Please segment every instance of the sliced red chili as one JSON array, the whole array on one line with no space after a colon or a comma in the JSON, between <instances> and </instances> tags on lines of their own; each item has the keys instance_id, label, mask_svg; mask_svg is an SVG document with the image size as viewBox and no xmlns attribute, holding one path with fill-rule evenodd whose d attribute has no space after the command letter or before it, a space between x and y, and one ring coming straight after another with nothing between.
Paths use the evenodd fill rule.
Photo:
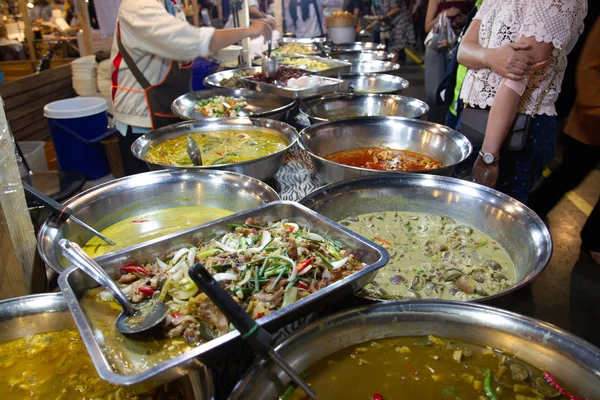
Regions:
<instances>
[{"instance_id":1,"label":"sliced red chili","mask_svg":"<svg viewBox=\"0 0 600 400\"><path fill-rule=\"evenodd\" d=\"M149 286L143 286L139 288L139 292L147 296L151 296L153 295L155 291L156 290Z\"/></svg>"},{"instance_id":2,"label":"sliced red chili","mask_svg":"<svg viewBox=\"0 0 600 400\"><path fill-rule=\"evenodd\" d=\"M314 262L315 258L313 257L306 259L298 263L297 264L297 271L300 272L309 266Z\"/></svg>"},{"instance_id":3,"label":"sliced red chili","mask_svg":"<svg viewBox=\"0 0 600 400\"><path fill-rule=\"evenodd\" d=\"M256 319L259 319L265 316L265 313L261 312L259 313L257 313Z\"/></svg>"},{"instance_id":4,"label":"sliced red chili","mask_svg":"<svg viewBox=\"0 0 600 400\"><path fill-rule=\"evenodd\" d=\"M137 220L132 220L131 223L142 223L149 222L149 220L143 219L139 219Z\"/></svg>"},{"instance_id":5,"label":"sliced red chili","mask_svg":"<svg viewBox=\"0 0 600 400\"><path fill-rule=\"evenodd\" d=\"M374 240L379 243L384 245L387 246L391 247L392 245L393 244L383 239L376 237L375 236Z\"/></svg>"},{"instance_id":6,"label":"sliced red chili","mask_svg":"<svg viewBox=\"0 0 600 400\"><path fill-rule=\"evenodd\" d=\"M372 400L384 400L383 395L379 393L374 393L372 397Z\"/></svg>"},{"instance_id":7,"label":"sliced red chili","mask_svg":"<svg viewBox=\"0 0 600 400\"><path fill-rule=\"evenodd\" d=\"M308 291L310 291L308 285L306 285L303 281L302 283L301 281L297 283L297 286L302 289Z\"/></svg>"},{"instance_id":8,"label":"sliced red chili","mask_svg":"<svg viewBox=\"0 0 600 400\"><path fill-rule=\"evenodd\" d=\"M127 273L138 273L144 275L149 275L149 271L142 267L138 266L123 266L125 267L121 267L120 270Z\"/></svg>"},{"instance_id":9,"label":"sliced red chili","mask_svg":"<svg viewBox=\"0 0 600 400\"><path fill-rule=\"evenodd\" d=\"M176 319L181 318L182 314L180 313L174 313L171 315L173 319Z\"/></svg>"},{"instance_id":10,"label":"sliced red chili","mask_svg":"<svg viewBox=\"0 0 600 400\"><path fill-rule=\"evenodd\" d=\"M418 373L418 371L409 364L407 365L409 370L414 374L417 375Z\"/></svg>"},{"instance_id":11,"label":"sliced red chili","mask_svg":"<svg viewBox=\"0 0 600 400\"><path fill-rule=\"evenodd\" d=\"M545 372L544 371L543 376L548 383L556 390L562 394L564 396L571 400L585 400L582 398L572 394L560 385L554 377L554 376L549 373L550 372Z\"/></svg>"}]
</instances>

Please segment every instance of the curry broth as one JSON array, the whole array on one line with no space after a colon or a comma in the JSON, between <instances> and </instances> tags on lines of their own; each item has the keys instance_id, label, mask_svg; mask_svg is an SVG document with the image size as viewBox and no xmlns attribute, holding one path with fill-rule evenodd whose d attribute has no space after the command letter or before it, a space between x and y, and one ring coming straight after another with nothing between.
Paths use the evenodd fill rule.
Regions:
<instances>
[{"instance_id":1,"label":"curry broth","mask_svg":"<svg viewBox=\"0 0 600 400\"><path fill-rule=\"evenodd\" d=\"M97 237L93 237L83 248L86 253L92 257L98 257L108 253L113 252L147 241L174 233L218 219L233 214L233 212L218 208L202 206L183 206L157 210L134 216L118 222L101 231L102 234L114 241L118 245L112 246L107 244Z\"/></svg>"},{"instance_id":2,"label":"curry broth","mask_svg":"<svg viewBox=\"0 0 600 400\"><path fill-rule=\"evenodd\" d=\"M222 165L252 160L270 155L285 149L288 143L277 135L275 131L271 133L262 131L236 130L224 130L207 133L199 132L167 140L154 146L146 155L146 160L153 163L164 164L183 167L188 166L194 166L187 152L186 142L187 136L192 136L200 149L203 165Z\"/></svg>"}]
</instances>

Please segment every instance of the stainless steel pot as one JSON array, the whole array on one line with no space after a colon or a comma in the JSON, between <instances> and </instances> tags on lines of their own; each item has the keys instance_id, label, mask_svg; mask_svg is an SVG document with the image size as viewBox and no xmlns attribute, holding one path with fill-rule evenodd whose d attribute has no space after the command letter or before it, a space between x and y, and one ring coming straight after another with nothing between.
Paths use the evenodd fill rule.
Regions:
<instances>
[{"instance_id":1,"label":"stainless steel pot","mask_svg":"<svg viewBox=\"0 0 600 400\"><path fill-rule=\"evenodd\" d=\"M323 97L307 100L302 105L300 111L308 117L311 123L326 122L344 118L360 116L393 116L409 118L419 118L428 112L429 108L427 104L417 99L397 95L377 94L338 94L324 95Z\"/></svg>"},{"instance_id":2,"label":"stainless steel pot","mask_svg":"<svg viewBox=\"0 0 600 400\"><path fill-rule=\"evenodd\" d=\"M347 75L343 76L343 82L339 91L360 94L369 93L392 94L398 94L409 86L409 82L405 79L397 76L386 74L362 74L358 75Z\"/></svg>"},{"instance_id":3,"label":"stainless steel pot","mask_svg":"<svg viewBox=\"0 0 600 400\"><path fill-rule=\"evenodd\" d=\"M577 389L578 393L590 399L600 399L600 349L550 324L491 307L467 303L432 301L392 302L348 310L317 321L297 332L275 349L298 371L303 371L311 365L339 350L368 341L377 339L430 334L503 350L540 369L549 371L561 381ZM277 399L284 391L290 379L271 363L260 362L255 364L236 386L230 396L232 400L242 399L269 400Z\"/></svg>"},{"instance_id":4,"label":"stainless steel pot","mask_svg":"<svg viewBox=\"0 0 600 400\"><path fill-rule=\"evenodd\" d=\"M352 66L349 74L342 75L346 77L353 75L368 74L379 74L381 73L394 74L401 70L401 65L399 64L388 61L379 61L375 60L367 61L354 60L349 62L351 62Z\"/></svg>"},{"instance_id":5,"label":"stainless steel pot","mask_svg":"<svg viewBox=\"0 0 600 400\"><path fill-rule=\"evenodd\" d=\"M546 226L534 212L522 204L508 196L495 190L474 183L446 177L418 174L396 174L373 177L357 178L325 186L302 199L301 203L331 219L339 221L350 215L356 215L381 211L407 211L448 216L481 231L499 243L507 252L514 264L516 281L514 286L493 296L485 297L477 301L489 300L507 294L528 284L543 271L550 259L552 251L552 242L550 234Z\"/></svg>"},{"instance_id":6,"label":"stainless steel pot","mask_svg":"<svg viewBox=\"0 0 600 400\"><path fill-rule=\"evenodd\" d=\"M244 97L248 105L242 108L239 117L270 118L277 120L281 120L285 119L287 112L294 106L294 101L283 97L271 94L242 89L238 89L218 88L220 89L204 90L198 91L186 94L179 97L174 101L171 108L174 114L183 119L189 120L204 119L206 118L201 111L196 110L195 106L199 101L216 96Z\"/></svg>"},{"instance_id":7,"label":"stainless steel pot","mask_svg":"<svg viewBox=\"0 0 600 400\"><path fill-rule=\"evenodd\" d=\"M146 162L151 170L169 169L174 170L182 169L193 170L222 170L241 173L257 179L264 180L273 177L282 165L287 151L297 141L297 131L288 124L275 120L258 118L254 119L242 118L212 118L202 120L182 122L152 131L138 138L133 144L131 149L134 156L141 160ZM202 132L209 135L213 132L223 130L250 131L266 131L277 135L287 143L286 148L270 155L243 162L220 165L178 167L166 164L149 162L145 157L151 148L164 141L193 133Z\"/></svg>"},{"instance_id":8,"label":"stainless steel pot","mask_svg":"<svg viewBox=\"0 0 600 400\"><path fill-rule=\"evenodd\" d=\"M40 333L64 330L77 330L77 329L62 293L48 293L14 298L0 301L0 343ZM197 400L208 400L214 398L214 392L211 371L207 368L203 366L174 382L185 395L182 399ZM159 381L154 382L150 380L131 388L137 392L145 388L149 389L163 383Z\"/></svg>"},{"instance_id":9,"label":"stainless steel pot","mask_svg":"<svg viewBox=\"0 0 600 400\"><path fill-rule=\"evenodd\" d=\"M174 207L203 205L238 212L254 208L279 199L277 193L265 183L236 173L220 171L182 171L161 171L139 174L111 181L85 191L65 202L64 205L70 207L75 215L98 230L102 230L126 218L148 212ZM72 222L57 224L53 218L49 218L43 225L38 236L38 249L45 263L55 271L60 273L71 264L63 257L58 241L63 238L76 242L82 245L86 243L92 238L91 234Z\"/></svg>"},{"instance_id":10,"label":"stainless steel pot","mask_svg":"<svg viewBox=\"0 0 600 400\"><path fill-rule=\"evenodd\" d=\"M353 177L368 175L391 173L387 171L380 171L343 165L325 159L324 157L333 153L344 150L368 147L389 147L397 149L406 149L426 154L440 161L445 167L430 170L414 171L443 175L450 175L456 165L466 159L472 151L472 147L469 141L460 133L444 126L425 121L398 117L356 117L336 121L317 124L304 129L300 136L300 144L308 152L318 174L327 182L334 182Z\"/></svg>"},{"instance_id":11,"label":"stainless steel pot","mask_svg":"<svg viewBox=\"0 0 600 400\"><path fill-rule=\"evenodd\" d=\"M251 71L255 74L261 72L261 66L257 67L251 67L228 70L223 71L212 74L203 79L203 83L205 86L209 86L217 88L228 88L222 84L223 80L231 78L238 73L244 71ZM243 88L244 86L240 80L239 83L238 88Z\"/></svg>"},{"instance_id":12,"label":"stainless steel pot","mask_svg":"<svg viewBox=\"0 0 600 400\"><path fill-rule=\"evenodd\" d=\"M389 53L384 51L356 50L351 51L333 52L329 56L330 58L343 60L348 61L373 61L377 60L382 61L388 61L392 59L395 53Z\"/></svg>"}]
</instances>

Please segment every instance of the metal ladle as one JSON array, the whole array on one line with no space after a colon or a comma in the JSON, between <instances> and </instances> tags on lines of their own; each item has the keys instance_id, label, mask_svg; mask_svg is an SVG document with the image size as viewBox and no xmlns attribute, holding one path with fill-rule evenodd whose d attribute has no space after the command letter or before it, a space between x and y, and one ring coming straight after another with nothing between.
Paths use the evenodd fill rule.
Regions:
<instances>
[{"instance_id":1,"label":"metal ladle","mask_svg":"<svg viewBox=\"0 0 600 400\"><path fill-rule=\"evenodd\" d=\"M129 301L126 296L101 266L99 265L82 250L80 246L65 239L61 239L58 244L63 250L63 255L76 266L82 270L112 294L118 303L122 306L123 310L116 320L116 329L123 334L132 335L136 335L147 333L160 325L165 321L168 311L167 305L161 302L154 302L145 306L152 309L147 313L141 309L136 309Z\"/></svg>"},{"instance_id":2,"label":"metal ladle","mask_svg":"<svg viewBox=\"0 0 600 400\"><path fill-rule=\"evenodd\" d=\"M201 158L201 152L196 142L191 135L188 135L186 139L186 146L187 152L194 166L203 166L202 156Z\"/></svg>"},{"instance_id":3,"label":"metal ladle","mask_svg":"<svg viewBox=\"0 0 600 400\"><path fill-rule=\"evenodd\" d=\"M263 59L261 66L261 71L263 76L269 78L275 77L279 67L279 63L277 58L271 57L272 42L269 38L268 42L268 46L267 55Z\"/></svg>"},{"instance_id":4,"label":"metal ladle","mask_svg":"<svg viewBox=\"0 0 600 400\"><path fill-rule=\"evenodd\" d=\"M243 338L263 359L267 361L271 360L281 368L291 379L300 388L312 399L316 399L316 393L287 362L284 358L280 355L270 346L271 340L271 335L253 320L232 298L219 284L213 277L200 263L196 263L189 269L189 276L196 284L210 299L225 316L238 330Z\"/></svg>"}]
</instances>

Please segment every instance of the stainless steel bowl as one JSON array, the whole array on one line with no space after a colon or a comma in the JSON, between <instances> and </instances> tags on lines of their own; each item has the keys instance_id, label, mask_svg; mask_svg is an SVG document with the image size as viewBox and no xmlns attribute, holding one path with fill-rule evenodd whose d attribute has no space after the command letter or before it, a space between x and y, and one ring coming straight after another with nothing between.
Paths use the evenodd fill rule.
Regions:
<instances>
[{"instance_id":1,"label":"stainless steel bowl","mask_svg":"<svg viewBox=\"0 0 600 400\"><path fill-rule=\"evenodd\" d=\"M399 64L388 61L378 61L374 60L370 61L365 61L355 60L351 61L352 67L349 73L342 76L347 77L354 75L367 74L379 74L381 73L394 74L401 70L401 65Z\"/></svg>"},{"instance_id":2,"label":"stainless steel bowl","mask_svg":"<svg viewBox=\"0 0 600 400\"><path fill-rule=\"evenodd\" d=\"M344 118L360 116L395 116L409 118L419 118L428 112L429 108L427 104L419 100L413 98L396 95L378 94L345 94L337 93L305 101L302 105L300 111L308 117L311 123L326 122Z\"/></svg>"},{"instance_id":3,"label":"stainless steel bowl","mask_svg":"<svg viewBox=\"0 0 600 400\"><path fill-rule=\"evenodd\" d=\"M443 175L450 175L456 165L466 159L472 151L472 146L466 137L460 133L442 125L420 120L396 117L356 117L313 125L303 130L300 136L300 145L307 150L317 172L326 182L334 182L353 177L368 175L377 175L393 173L398 174L406 174L402 172L381 171L349 166L326 160L324 157L339 151L358 148L373 147L386 147L410 150L426 154L440 161L444 166L439 169L411 171Z\"/></svg>"},{"instance_id":4,"label":"stainless steel bowl","mask_svg":"<svg viewBox=\"0 0 600 400\"><path fill-rule=\"evenodd\" d=\"M343 82L341 85L340 91L345 92L358 93L356 94L366 93L397 94L401 92L409 86L409 82L405 79L398 76L386 74L361 74L359 75L347 75L343 76Z\"/></svg>"},{"instance_id":5,"label":"stainless steel bowl","mask_svg":"<svg viewBox=\"0 0 600 400\"><path fill-rule=\"evenodd\" d=\"M223 71L212 74L204 78L203 83L205 86L209 86L217 88L230 88L222 85L223 79L229 79L238 73L244 71L248 71L250 70L254 73L261 73L261 66L258 67L251 67L243 68L228 70ZM238 88L244 88L243 84L240 80Z\"/></svg>"},{"instance_id":6,"label":"stainless steel bowl","mask_svg":"<svg viewBox=\"0 0 600 400\"><path fill-rule=\"evenodd\" d=\"M62 294L58 293L48 293L14 298L0 301L0 343L40 333L64 330L78 330ZM196 400L208 400L214 398L212 375L208 368L202 366L173 383L184 395L183 399ZM149 389L158 385L163 382L150 380L130 388L137 392Z\"/></svg>"},{"instance_id":7,"label":"stainless steel bowl","mask_svg":"<svg viewBox=\"0 0 600 400\"><path fill-rule=\"evenodd\" d=\"M309 38L286 37L285 37L284 36L281 40L282 43L291 43L293 42L301 44L325 43L327 39L323 37Z\"/></svg>"},{"instance_id":8,"label":"stainless steel bowl","mask_svg":"<svg viewBox=\"0 0 600 400\"><path fill-rule=\"evenodd\" d=\"M385 44L380 43L364 42L353 42L355 43L339 44L335 44L331 46L331 51L337 53L345 52L368 51L381 50L385 50Z\"/></svg>"},{"instance_id":9,"label":"stainless steel bowl","mask_svg":"<svg viewBox=\"0 0 600 400\"><path fill-rule=\"evenodd\" d=\"M216 96L244 97L248 105L242 108L239 117L270 118L277 120L281 120L285 119L287 112L294 106L294 101L277 95L265 93L242 89L236 89L218 88L220 89L204 90L198 91L186 94L179 97L173 102L171 107L174 114L186 120L194 120L206 118L201 111L196 110L195 106L199 101Z\"/></svg>"},{"instance_id":10,"label":"stainless steel bowl","mask_svg":"<svg viewBox=\"0 0 600 400\"><path fill-rule=\"evenodd\" d=\"M382 61L388 61L392 59L395 53L389 53L384 51L376 50L378 51L360 50L354 50L352 51L332 52L329 56L330 58L351 61L355 60L360 61L373 61L377 60Z\"/></svg>"},{"instance_id":11,"label":"stainless steel bowl","mask_svg":"<svg viewBox=\"0 0 600 400\"><path fill-rule=\"evenodd\" d=\"M442 337L500 349L542 370L549 371L558 379L577 389L580 395L590 399L600 399L600 349L550 324L506 311L476 304L435 301L420 301L416 302L392 302L348 310L317 321L297 332L276 348L295 370L301 371L339 350L372 340L387 338L433 334ZM290 379L272 363L258 362L250 368L248 372L239 382L230 396L232 400L244 399L273 400L283 393Z\"/></svg>"},{"instance_id":12,"label":"stainless steel bowl","mask_svg":"<svg viewBox=\"0 0 600 400\"><path fill-rule=\"evenodd\" d=\"M485 301L502 296L528 284L541 273L548 263L552 252L552 242L550 234L546 226L534 212L522 204L508 196L495 190L474 183L446 177L418 174L397 174L372 177L356 178L326 186L306 196L300 203L337 222L348 216L381 211L406 211L449 216L455 220L473 227L491 237L505 249L515 265L516 282L514 286L493 296L488 296L477 301Z\"/></svg>"},{"instance_id":13,"label":"stainless steel bowl","mask_svg":"<svg viewBox=\"0 0 600 400\"><path fill-rule=\"evenodd\" d=\"M276 120L257 118L250 119L246 118L214 118L201 120L183 122L158 129L150 132L138 138L133 144L131 149L134 156L141 160L146 162L151 170L169 169L174 170L180 169L195 170L222 170L236 172L262 180L268 179L275 175L283 163L287 150L297 141L297 133L294 128L287 124ZM146 154L156 145L167 140L187 135L193 133L202 132L209 135L214 132L223 130L234 130L242 132L250 130L255 131L266 131L275 134L287 143L286 148L270 155L243 162L220 165L178 167L167 164L149 162L146 158Z\"/></svg>"},{"instance_id":14,"label":"stainless steel bowl","mask_svg":"<svg viewBox=\"0 0 600 400\"><path fill-rule=\"evenodd\" d=\"M173 207L202 205L238 212L254 208L279 199L277 193L266 184L255 179L235 173L220 171L157 171L130 176L105 183L83 192L65 202L64 205L70 207L75 215L98 230L102 230L124 219L144 213ZM71 264L63 257L58 241L63 238L76 242L82 245L86 243L92 238L91 234L70 221L58 225L52 217L43 224L38 236L38 249L46 265L59 273Z\"/></svg>"}]
</instances>

